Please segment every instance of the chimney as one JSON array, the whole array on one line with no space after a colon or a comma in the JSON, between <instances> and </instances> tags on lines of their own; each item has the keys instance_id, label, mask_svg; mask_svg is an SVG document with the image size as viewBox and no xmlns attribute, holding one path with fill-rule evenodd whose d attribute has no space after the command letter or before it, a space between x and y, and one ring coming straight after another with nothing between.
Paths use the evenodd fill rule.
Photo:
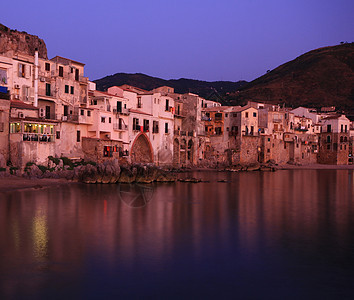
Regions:
<instances>
[{"instance_id":1,"label":"chimney","mask_svg":"<svg viewBox=\"0 0 354 300\"><path fill-rule=\"evenodd\" d=\"M35 53L34 70L34 106L37 107L38 107L38 70L39 66L38 59L38 50L39 49L35 48Z\"/></svg>"}]
</instances>

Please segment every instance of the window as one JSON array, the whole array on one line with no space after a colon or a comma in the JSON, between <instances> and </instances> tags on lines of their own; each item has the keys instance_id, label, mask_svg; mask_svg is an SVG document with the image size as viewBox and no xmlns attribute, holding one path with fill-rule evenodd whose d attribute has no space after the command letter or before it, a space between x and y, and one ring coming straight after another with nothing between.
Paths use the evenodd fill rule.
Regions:
<instances>
[{"instance_id":1,"label":"window","mask_svg":"<svg viewBox=\"0 0 354 300\"><path fill-rule=\"evenodd\" d=\"M345 133L347 133L347 125L345 125Z\"/></svg>"},{"instance_id":2,"label":"window","mask_svg":"<svg viewBox=\"0 0 354 300\"><path fill-rule=\"evenodd\" d=\"M229 131L229 127L227 127L227 131Z\"/></svg>"},{"instance_id":3,"label":"window","mask_svg":"<svg viewBox=\"0 0 354 300\"><path fill-rule=\"evenodd\" d=\"M228 117L228 113L226 113L225 115L226 119Z\"/></svg>"},{"instance_id":4,"label":"window","mask_svg":"<svg viewBox=\"0 0 354 300\"><path fill-rule=\"evenodd\" d=\"M222 134L221 127L216 127L215 130L215 134L217 135L221 135Z\"/></svg>"},{"instance_id":5,"label":"window","mask_svg":"<svg viewBox=\"0 0 354 300\"><path fill-rule=\"evenodd\" d=\"M141 97L138 97L137 100L138 101L137 104L137 108L141 108L142 106Z\"/></svg>"},{"instance_id":6,"label":"window","mask_svg":"<svg viewBox=\"0 0 354 300\"><path fill-rule=\"evenodd\" d=\"M102 156L107 157L112 157L113 155L113 153L115 149L114 148L116 147L112 146L104 146L104 155Z\"/></svg>"},{"instance_id":7,"label":"window","mask_svg":"<svg viewBox=\"0 0 354 300\"><path fill-rule=\"evenodd\" d=\"M109 123L111 123L111 117L109 117Z\"/></svg>"},{"instance_id":8,"label":"window","mask_svg":"<svg viewBox=\"0 0 354 300\"><path fill-rule=\"evenodd\" d=\"M79 81L79 69L75 69L75 80L78 81Z\"/></svg>"},{"instance_id":9,"label":"window","mask_svg":"<svg viewBox=\"0 0 354 300\"><path fill-rule=\"evenodd\" d=\"M69 86L67 85L65 85L65 93L69 93Z\"/></svg>"},{"instance_id":10,"label":"window","mask_svg":"<svg viewBox=\"0 0 354 300\"><path fill-rule=\"evenodd\" d=\"M153 121L153 133L158 133L159 131L159 122L157 121Z\"/></svg>"},{"instance_id":11,"label":"window","mask_svg":"<svg viewBox=\"0 0 354 300\"><path fill-rule=\"evenodd\" d=\"M68 106L66 105L64 105L64 116L68 116Z\"/></svg>"},{"instance_id":12,"label":"window","mask_svg":"<svg viewBox=\"0 0 354 300\"><path fill-rule=\"evenodd\" d=\"M80 131L77 131L77 142L80 142L81 138L81 134Z\"/></svg>"},{"instance_id":13,"label":"window","mask_svg":"<svg viewBox=\"0 0 354 300\"><path fill-rule=\"evenodd\" d=\"M84 111L85 110L81 109L80 113L83 117L84 113Z\"/></svg>"},{"instance_id":14,"label":"window","mask_svg":"<svg viewBox=\"0 0 354 300\"><path fill-rule=\"evenodd\" d=\"M20 77L24 78L25 76L25 65L20 63L18 65L19 70L18 71L18 77Z\"/></svg>"},{"instance_id":15,"label":"window","mask_svg":"<svg viewBox=\"0 0 354 300\"><path fill-rule=\"evenodd\" d=\"M21 127L20 123L11 123L10 126L10 133L17 133L21 131Z\"/></svg>"},{"instance_id":16,"label":"window","mask_svg":"<svg viewBox=\"0 0 354 300\"><path fill-rule=\"evenodd\" d=\"M169 101L170 100L166 99L165 111L169 111Z\"/></svg>"},{"instance_id":17,"label":"window","mask_svg":"<svg viewBox=\"0 0 354 300\"><path fill-rule=\"evenodd\" d=\"M327 136L327 141L326 139L327 143L329 143L331 142L331 137L329 136Z\"/></svg>"},{"instance_id":18,"label":"window","mask_svg":"<svg viewBox=\"0 0 354 300\"><path fill-rule=\"evenodd\" d=\"M343 131L344 127L343 129L343 124L341 124L341 132L343 132Z\"/></svg>"},{"instance_id":19,"label":"window","mask_svg":"<svg viewBox=\"0 0 354 300\"><path fill-rule=\"evenodd\" d=\"M327 125L327 132L331 132L332 130L331 129L331 125Z\"/></svg>"},{"instance_id":20,"label":"window","mask_svg":"<svg viewBox=\"0 0 354 300\"><path fill-rule=\"evenodd\" d=\"M215 120L222 120L222 113L215 113Z\"/></svg>"},{"instance_id":21,"label":"window","mask_svg":"<svg viewBox=\"0 0 354 300\"><path fill-rule=\"evenodd\" d=\"M70 88L70 94L74 94L74 87L72 85Z\"/></svg>"},{"instance_id":22,"label":"window","mask_svg":"<svg viewBox=\"0 0 354 300\"><path fill-rule=\"evenodd\" d=\"M59 76L62 77L63 77L63 75L64 71L63 73L64 69L63 66L59 66Z\"/></svg>"},{"instance_id":23,"label":"window","mask_svg":"<svg viewBox=\"0 0 354 300\"><path fill-rule=\"evenodd\" d=\"M117 102L117 108L116 112L119 113L123 112L122 111L122 102L118 101Z\"/></svg>"},{"instance_id":24,"label":"window","mask_svg":"<svg viewBox=\"0 0 354 300\"><path fill-rule=\"evenodd\" d=\"M91 111L87 111L87 116L90 117L91 115Z\"/></svg>"},{"instance_id":25,"label":"window","mask_svg":"<svg viewBox=\"0 0 354 300\"><path fill-rule=\"evenodd\" d=\"M56 131L56 139L60 139L60 131Z\"/></svg>"},{"instance_id":26,"label":"window","mask_svg":"<svg viewBox=\"0 0 354 300\"><path fill-rule=\"evenodd\" d=\"M143 122L143 130L146 132L150 131L149 130L149 120L144 119Z\"/></svg>"},{"instance_id":27,"label":"window","mask_svg":"<svg viewBox=\"0 0 354 300\"><path fill-rule=\"evenodd\" d=\"M165 132L167 135L169 131L168 130L168 123L165 123Z\"/></svg>"},{"instance_id":28,"label":"window","mask_svg":"<svg viewBox=\"0 0 354 300\"><path fill-rule=\"evenodd\" d=\"M46 96L51 96L51 84L47 83L46 84Z\"/></svg>"},{"instance_id":29,"label":"window","mask_svg":"<svg viewBox=\"0 0 354 300\"><path fill-rule=\"evenodd\" d=\"M139 121L139 119L137 118L133 118L133 130L140 130Z\"/></svg>"},{"instance_id":30,"label":"window","mask_svg":"<svg viewBox=\"0 0 354 300\"><path fill-rule=\"evenodd\" d=\"M50 63L45 63L45 71L50 71Z\"/></svg>"},{"instance_id":31,"label":"window","mask_svg":"<svg viewBox=\"0 0 354 300\"><path fill-rule=\"evenodd\" d=\"M248 118L248 112L246 112L245 115L246 118Z\"/></svg>"},{"instance_id":32,"label":"window","mask_svg":"<svg viewBox=\"0 0 354 300\"><path fill-rule=\"evenodd\" d=\"M253 117L257 117L257 113L255 111L253 114Z\"/></svg>"},{"instance_id":33,"label":"window","mask_svg":"<svg viewBox=\"0 0 354 300\"><path fill-rule=\"evenodd\" d=\"M101 117L101 123L105 123L105 121L106 117Z\"/></svg>"}]
</instances>

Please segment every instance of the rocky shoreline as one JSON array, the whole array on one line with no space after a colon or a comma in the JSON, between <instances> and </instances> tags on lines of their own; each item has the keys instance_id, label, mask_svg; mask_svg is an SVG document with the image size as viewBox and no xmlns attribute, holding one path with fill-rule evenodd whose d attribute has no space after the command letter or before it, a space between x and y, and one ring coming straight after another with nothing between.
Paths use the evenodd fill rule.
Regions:
<instances>
[{"instance_id":1,"label":"rocky shoreline","mask_svg":"<svg viewBox=\"0 0 354 300\"><path fill-rule=\"evenodd\" d=\"M44 186L48 186L73 182L91 184L141 183L146 184L154 182L174 182L178 181L182 182L195 183L204 182L201 179L189 176L178 176L179 173L186 173L198 171L241 172L259 171L264 172L273 172L277 170L312 169L322 170L323 169L343 169L354 170L354 165L347 165L343 166L333 165L321 165L317 164L309 165L299 165L293 164L279 165L271 163L263 164L238 165L230 167L214 169L189 168L179 169L168 167L161 168L150 164L145 164L119 165L118 160L108 160L102 163L88 162L82 161L75 163L65 158L49 158L48 167L34 164L27 164L24 170L19 170L10 166L6 168L2 168L0 172L0 191L10 191L14 189L25 188L38 188Z\"/></svg>"}]
</instances>

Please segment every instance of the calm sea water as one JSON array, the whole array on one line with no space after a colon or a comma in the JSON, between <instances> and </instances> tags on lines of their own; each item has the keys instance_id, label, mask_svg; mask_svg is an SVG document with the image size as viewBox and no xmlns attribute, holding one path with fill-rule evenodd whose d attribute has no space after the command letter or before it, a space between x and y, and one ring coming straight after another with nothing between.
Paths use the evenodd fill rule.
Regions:
<instances>
[{"instance_id":1,"label":"calm sea water","mask_svg":"<svg viewBox=\"0 0 354 300\"><path fill-rule=\"evenodd\" d=\"M0 299L29 298L52 299L143 298L169 298L192 299L216 298L257 299L347 299L354 298L354 170L288 170L271 173L252 172L242 173L200 172L193 175L210 181L196 184L188 183L141 185L74 185L39 190L11 192L0 196Z\"/></svg>"}]
</instances>

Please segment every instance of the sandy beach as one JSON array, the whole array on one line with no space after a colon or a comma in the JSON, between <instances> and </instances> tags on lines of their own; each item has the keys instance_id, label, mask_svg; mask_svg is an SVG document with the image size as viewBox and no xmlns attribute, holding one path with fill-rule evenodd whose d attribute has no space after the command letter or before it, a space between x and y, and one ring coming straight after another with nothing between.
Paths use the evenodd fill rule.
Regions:
<instances>
[{"instance_id":1,"label":"sandy beach","mask_svg":"<svg viewBox=\"0 0 354 300\"><path fill-rule=\"evenodd\" d=\"M36 189L43 189L41 188L56 186L74 183L71 181L69 181L65 179L46 179L48 178L40 179L29 179L21 177L15 176L11 176L7 177L4 177L0 178L0 193L10 192L15 190Z\"/></svg>"}]
</instances>

